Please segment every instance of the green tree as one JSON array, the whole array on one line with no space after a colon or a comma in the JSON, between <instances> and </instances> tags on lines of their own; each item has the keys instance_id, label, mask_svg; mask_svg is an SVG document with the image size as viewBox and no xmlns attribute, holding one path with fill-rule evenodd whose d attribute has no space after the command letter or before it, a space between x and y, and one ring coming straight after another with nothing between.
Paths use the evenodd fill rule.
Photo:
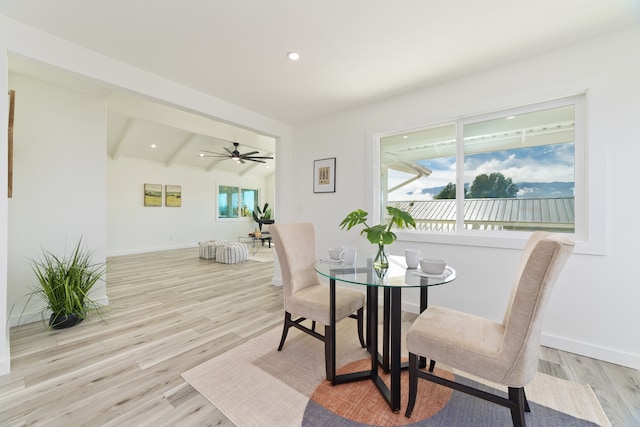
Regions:
<instances>
[{"instance_id":1,"label":"green tree","mask_svg":"<svg viewBox=\"0 0 640 427\"><path fill-rule=\"evenodd\" d=\"M501 172L494 172L489 175L483 174L476 176L471 186L467 195L470 198L515 198L518 190L517 185L513 183L511 178L507 178Z\"/></svg>"},{"instance_id":2,"label":"green tree","mask_svg":"<svg viewBox=\"0 0 640 427\"><path fill-rule=\"evenodd\" d=\"M455 199L456 197L456 186L453 182L449 182L437 195L432 198L437 199Z\"/></svg>"}]
</instances>

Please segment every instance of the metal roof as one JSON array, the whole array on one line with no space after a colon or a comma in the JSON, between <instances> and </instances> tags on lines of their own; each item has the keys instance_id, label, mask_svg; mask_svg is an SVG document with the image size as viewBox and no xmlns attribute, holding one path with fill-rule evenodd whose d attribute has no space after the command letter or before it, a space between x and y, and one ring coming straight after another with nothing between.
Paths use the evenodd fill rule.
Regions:
<instances>
[{"instance_id":1,"label":"metal roof","mask_svg":"<svg viewBox=\"0 0 640 427\"><path fill-rule=\"evenodd\" d=\"M469 228L514 229L539 229L543 228L558 229L573 229L575 220L574 203L574 197L567 197L563 198L507 198L485 199L464 199L464 218L465 226ZM456 199L441 199L441 200L389 202L389 205L410 212L413 217L419 225L418 229L441 229L434 224L444 224L455 225L456 217ZM425 224L432 224L432 226L425 226Z\"/></svg>"}]
</instances>

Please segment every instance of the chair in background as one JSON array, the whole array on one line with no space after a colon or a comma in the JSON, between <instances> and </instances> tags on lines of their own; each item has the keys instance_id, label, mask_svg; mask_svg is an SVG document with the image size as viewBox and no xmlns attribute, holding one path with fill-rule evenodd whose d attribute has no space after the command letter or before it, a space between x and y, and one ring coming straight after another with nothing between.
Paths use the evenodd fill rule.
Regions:
<instances>
[{"instance_id":1,"label":"chair in background","mask_svg":"<svg viewBox=\"0 0 640 427\"><path fill-rule=\"evenodd\" d=\"M325 343L325 364L327 379L329 379L329 343L336 339L330 333L330 291L329 286L321 283L314 268L317 261L316 254L315 229L312 223L296 223L294 224L277 224L271 225L270 230L275 246L282 273L285 316L282 337L278 348L279 352L283 347L290 327L294 327L307 333ZM335 310L335 321L337 322L347 317L357 318L357 326L360 343L365 348L364 333L364 306L365 298L363 293L353 290L336 287ZM324 336L315 331L315 327L316 322L325 325ZM312 320L311 329L301 323L307 319Z\"/></svg>"},{"instance_id":2,"label":"chair in background","mask_svg":"<svg viewBox=\"0 0 640 427\"><path fill-rule=\"evenodd\" d=\"M425 379L506 407L510 409L514 426L525 426L524 412L531 412L523 388L532 380L537 371L539 344L544 313L553 285L573 250L574 244L570 239L545 232L536 232L531 235L522 253L508 305L502 322L497 322L450 309L436 306L430 307L419 316L409 330L407 336L407 347L409 354L409 398L405 416L410 417L416 402L418 378ZM442 362L452 367L508 387L508 399L443 378L433 373L433 360ZM428 371L419 369L417 363L420 356L430 358L432 363Z\"/></svg>"}]
</instances>

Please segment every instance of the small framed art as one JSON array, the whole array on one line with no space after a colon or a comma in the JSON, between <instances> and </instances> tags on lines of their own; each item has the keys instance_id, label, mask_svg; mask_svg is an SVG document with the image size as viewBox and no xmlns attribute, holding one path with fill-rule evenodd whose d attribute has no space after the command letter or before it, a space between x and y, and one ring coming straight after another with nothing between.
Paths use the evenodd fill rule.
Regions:
<instances>
[{"instance_id":1,"label":"small framed art","mask_svg":"<svg viewBox=\"0 0 640 427\"><path fill-rule=\"evenodd\" d=\"M152 206L157 207L162 206L162 184L144 184L144 206Z\"/></svg>"},{"instance_id":2,"label":"small framed art","mask_svg":"<svg viewBox=\"0 0 640 427\"><path fill-rule=\"evenodd\" d=\"M170 207L181 207L181 186L171 185L165 185L165 206Z\"/></svg>"},{"instance_id":3,"label":"small framed art","mask_svg":"<svg viewBox=\"0 0 640 427\"><path fill-rule=\"evenodd\" d=\"M318 159L314 161L314 193L320 193L335 192L335 188L336 158Z\"/></svg>"}]
</instances>

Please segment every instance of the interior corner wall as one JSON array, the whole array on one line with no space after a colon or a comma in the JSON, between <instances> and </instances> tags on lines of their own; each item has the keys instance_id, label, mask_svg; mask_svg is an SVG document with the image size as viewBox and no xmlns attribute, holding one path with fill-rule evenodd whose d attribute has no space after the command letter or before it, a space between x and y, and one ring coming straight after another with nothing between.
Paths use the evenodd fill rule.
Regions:
<instances>
[{"instance_id":1,"label":"interior corner wall","mask_svg":"<svg viewBox=\"0 0 640 427\"><path fill-rule=\"evenodd\" d=\"M6 237L8 233L8 225L7 221L8 211L8 203L9 199L4 194L0 196L0 376L4 375L10 372L10 341L8 315L7 290L8 240ZM4 120L0 120L0 189L8 188L8 176L6 168L8 164L8 122ZM8 68L6 52L2 42L3 38L0 33L0 93L7 93L9 89L8 80ZM8 108L8 103L4 102L0 104L0 117L8 117L9 113Z\"/></svg>"},{"instance_id":2,"label":"interior corner wall","mask_svg":"<svg viewBox=\"0 0 640 427\"><path fill-rule=\"evenodd\" d=\"M106 117L106 103L104 99L68 90L30 78L9 73L9 85L15 92L13 195L8 204L8 306L12 311L10 321L14 326L22 312L26 294L37 286L29 261L40 256L43 249L58 255L68 254L80 238L93 254L92 260L97 263L106 261ZM107 304L105 284L101 283L93 290L92 299ZM22 321L34 320L33 315L43 307L40 303L26 308Z\"/></svg>"},{"instance_id":3,"label":"interior corner wall","mask_svg":"<svg viewBox=\"0 0 640 427\"><path fill-rule=\"evenodd\" d=\"M237 241L239 236L247 236L256 226L252 218L246 218L217 220L216 209L217 185L227 185L258 189L262 203L271 201L269 180L258 176L232 174L175 165L169 167L161 163L122 157L116 160L108 159L107 164L108 183L107 188L107 255L111 256L170 249L196 247L199 241L215 239ZM144 206L144 195L143 191L145 183L162 185L164 194L165 185L177 185L181 187L181 207L166 207L163 200L162 206L156 207Z\"/></svg>"},{"instance_id":4,"label":"interior corner wall","mask_svg":"<svg viewBox=\"0 0 640 427\"><path fill-rule=\"evenodd\" d=\"M606 231L606 255L573 254L562 273L549 303L543 330L542 344L630 367L640 370L640 340L634 338L636 325L640 324L640 289L630 267L637 263L637 232L633 218L640 209L633 172L640 157L640 146L637 142L637 124L640 113L640 55L640 26L635 26L573 46L488 70L398 97L296 126L294 130L295 142L291 175L299 177L293 184L297 207L293 210L297 219L316 223L317 247L321 253L331 246L356 246L363 256L374 251L356 231L342 231L337 224L353 209L373 209L373 182L380 177L373 175L370 154L373 150L375 134L410 129L442 123L462 117L490 112L587 91L589 120L588 143L592 150L604 154L590 161L603 171L603 181L588 183L603 191L590 202L605 204L603 218L590 218L594 227ZM420 248L422 253L447 259L458 271L457 281L430 289L429 303L443 305L501 321L520 252L513 249L433 243L434 236L425 234L419 242L398 240L388 248L394 254L401 255L404 248ZM337 157L335 193L313 194L310 170L313 159ZM403 291L403 307L416 307L417 293Z\"/></svg>"}]
</instances>

